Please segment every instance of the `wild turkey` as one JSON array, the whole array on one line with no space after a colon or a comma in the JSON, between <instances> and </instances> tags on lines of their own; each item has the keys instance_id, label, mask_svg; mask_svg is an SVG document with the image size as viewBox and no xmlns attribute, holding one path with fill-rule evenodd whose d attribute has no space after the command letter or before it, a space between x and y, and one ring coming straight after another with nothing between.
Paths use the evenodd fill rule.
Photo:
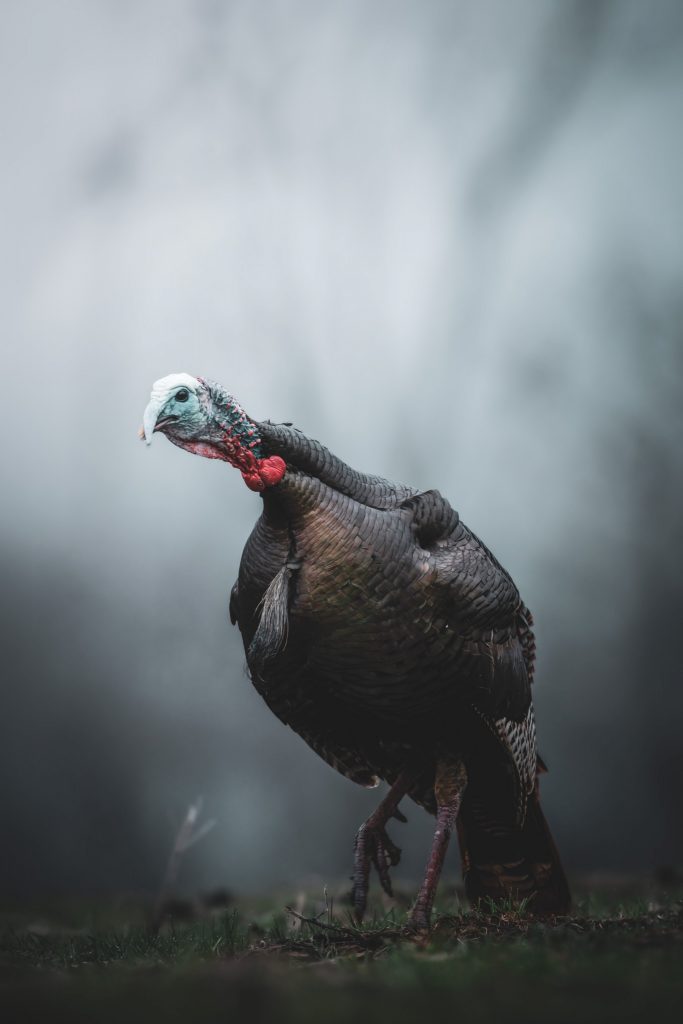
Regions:
<instances>
[{"instance_id":1,"label":"wild turkey","mask_svg":"<svg viewBox=\"0 0 683 1024\"><path fill-rule=\"evenodd\" d=\"M238 467L248 487L261 494L263 510L246 544L230 601L230 616L242 634L251 680L272 711L341 774L364 787L387 781L390 791L356 837L353 900L359 919L366 909L370 864L376 865L383 888L391 894L390 870L401 854L385 832L390 817L405 820L397 805L406 794L438 819L425 877L411 913L411 927L427 928L450 832L457 826L467 895L474 904L487 897L525 899L532 913L565 913L570 905L569 888L539 802L537 775L543 769L537 755L531 692L535 647L531 616L509 575L437 490L423 492L355 471L317 442L288 425L253 421L220 385L185 374L173 374L155 382L141 433L149 444L155 430L188 451Z\"/></svg>"}]
</instances>

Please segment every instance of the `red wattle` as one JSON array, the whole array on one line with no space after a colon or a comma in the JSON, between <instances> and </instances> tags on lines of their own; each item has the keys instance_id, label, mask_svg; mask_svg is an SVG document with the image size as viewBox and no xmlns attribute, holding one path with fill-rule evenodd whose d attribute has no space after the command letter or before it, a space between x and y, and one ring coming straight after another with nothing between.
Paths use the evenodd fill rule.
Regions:
<instances>
[{"instance_id":1,"label":"red wattle","mask_svg":"<svg viewBox=\"0 0 683 1024\"><path fill-rule=\"evenodd\" d=\"M254 491L260 492L280 482L286 471L286 465L283 459L278 456L272 456L254 461L254 465L247 469L242 470L242 475L247 487Z\"/></svg>"}]
</instances>

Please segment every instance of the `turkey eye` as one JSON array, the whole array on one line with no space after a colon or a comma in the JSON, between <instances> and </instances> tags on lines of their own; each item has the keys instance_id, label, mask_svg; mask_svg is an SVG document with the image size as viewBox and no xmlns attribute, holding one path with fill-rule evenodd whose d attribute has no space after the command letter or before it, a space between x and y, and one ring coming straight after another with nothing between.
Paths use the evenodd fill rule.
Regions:
<instances>
[{"instance_id":1,"label":"turkey eye","mask_svg":"<svg viewBox=\"0 0 683 1024\"><path fill-rule=\"evenodd\" d=\"M176 395L176 401L183 403L187 401L189 397L189 393L187 389L183 388L178 391Z\"/></svg>"}]
</instances>

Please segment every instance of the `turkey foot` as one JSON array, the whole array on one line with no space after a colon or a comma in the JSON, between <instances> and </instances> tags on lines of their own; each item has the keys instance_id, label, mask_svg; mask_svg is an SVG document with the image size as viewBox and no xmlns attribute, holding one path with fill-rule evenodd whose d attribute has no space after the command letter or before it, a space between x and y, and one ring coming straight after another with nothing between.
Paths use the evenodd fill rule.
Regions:
<instances>
[{"instance_id":1,"label":"turkey foot","mask_svg":"<svg viewBox=\"0 0 683 1024\"><path fill-rule=\"evenodd\" d=\"M452 831L455 827L467 778L464 767L460 761L448 759L438 763L436 772L435 789L437 804L436 827L431 851L422 885L410 914L407 927L412 931L420 932L429 930L432 907Z\"/></svg>"},{"instance_id":2,"label":"turkey foot","mask_svg":"<svg viewBox=\"0 0 683 1024\"><path fill-rule=\"evenodd\" d=\"M398 805L413 780L413 773L403 772L392 786L384 799L373 813L359 829L355 841L352 899L355 914L359 922L362 922L366 909L371 864L375 866L383 889L389 896L393 895L389 869L399 864L401 851L388 836L385 825L392 816L404 823L407 819L398 809Z\"/></svg>"}]
</instances>

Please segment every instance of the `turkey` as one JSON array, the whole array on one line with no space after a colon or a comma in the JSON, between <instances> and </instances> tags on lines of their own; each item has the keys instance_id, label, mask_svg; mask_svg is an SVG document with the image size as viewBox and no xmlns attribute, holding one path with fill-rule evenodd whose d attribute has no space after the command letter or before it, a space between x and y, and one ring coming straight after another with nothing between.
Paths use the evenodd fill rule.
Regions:
<instances>
[{"instance_id":1,"label":"turkey","mask_svg":"<svg viewBox=\"0 0 683 1024\"><path fill-rule=\"evenodd\" d=\"M566 913L570 904L569 888L539 801L538 776L544 769L537 753L531 689L536 651L531 616L509 575L436 489L424 492L356 471L292 426L254 421L219 384L187 374L173 374L155 382L140 433L148 445L157 431L186 451L232 464L262 500L262 511L245 546L229 606L231 621L240 627L251 681L274 714L299 734L322 759L353 782L369 788L387 782L387 794L356 836L352 898L358 919L365 913L371 867L377 870L382 887L391 895L390 869L398 863L401 852L386 832L390 818L406 821L398 805L406 795L437 819L424 879L410 914L410 928L427 929L450 833L457 829L466 891L471 902L512 897L537 914Z\"/></svg>"}]
</instances>

